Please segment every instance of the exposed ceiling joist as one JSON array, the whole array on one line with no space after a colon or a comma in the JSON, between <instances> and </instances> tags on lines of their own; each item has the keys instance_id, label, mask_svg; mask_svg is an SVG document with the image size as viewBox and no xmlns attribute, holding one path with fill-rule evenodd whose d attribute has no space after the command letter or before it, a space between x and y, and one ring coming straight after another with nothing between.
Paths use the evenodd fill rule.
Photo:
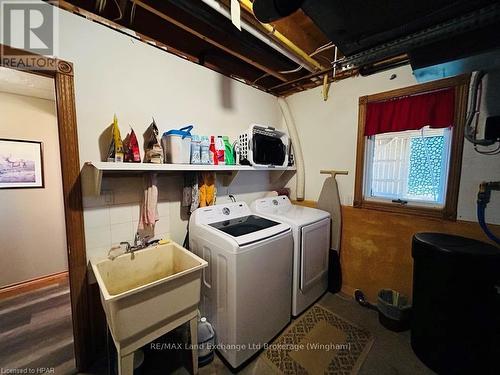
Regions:
<instances>
[{"instance_id":1,"label":"exposed ceiling joist","mask_svg":"<svg viewBox=\"0 0 500 375\"><path fill-rule=\"evenodd\" d=\"M274 35L268 34L265 27L258 22L254 17L243 9L241 13L244 20L254 28L250 32L236 29L228 18L228 9L222 12L202 1L162 0L125 0L117 2L106 0L61 0L59 6L125 33L130 29L137 33L137 38L165 50L265 91L278 96L284 89L300 91L303 86L315 86L321 83L322 79L314 77L302 82L276 89L272 88L303 77L307 77L310 72L318 72L330 67L333 56L333 48L318 51L318 47L324 46L324 37L317 29L309 35L320 35L317 47L313 37L308 36L308 46L304 51L305 56L296 56L289 45L285 45ZM303 49L303 40L292 40L297 49ZM223 6L227 1L205 0ZM309 63L314 60L316 67ZM314 26L309 19L309 26ZM100 15L92 14L97 11ZM310 55L314 52L314 59Z\"/></svg>"},{"instance_id":2,"label":"exposed ceiling joist","mask_svg":"<svg viewBox=\"0 0 500 375\"><path fill-rule=\"evenodd\" d=\"M230 48L223 44L209 37L204 35L193 28L180 22L175 19L140 0L134 0L133 2L138 6L175 25L183 30L200 39L247 63L277 78L283 82L287 82L287 78L281 74L271 69L252 58L244 55L236 50L236 48Z\"/></svg>"}]
</instances>

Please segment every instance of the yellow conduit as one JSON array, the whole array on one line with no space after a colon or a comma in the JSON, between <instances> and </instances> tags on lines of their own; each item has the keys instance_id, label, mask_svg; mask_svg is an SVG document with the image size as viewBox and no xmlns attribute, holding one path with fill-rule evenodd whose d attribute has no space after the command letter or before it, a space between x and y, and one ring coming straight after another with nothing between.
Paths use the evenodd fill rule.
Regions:
<instances>
[{"instance_id":1,"label":"yellow conduit","mask_svg":"<svg viewBox=\"0 0 500 375\"><path fill-rule=\"evenodd\" d=\"M294 53L307 62L315 68L319 70L325 70L326 68L319 63L314 59L310 57L307 53L300 48L272 26L273 25L268 24L260 23L269 33L273 35L289 49ZM253 14L253 3L249 0L240 0L240 4L252 14Z\"/></svg>"}]
</instances>

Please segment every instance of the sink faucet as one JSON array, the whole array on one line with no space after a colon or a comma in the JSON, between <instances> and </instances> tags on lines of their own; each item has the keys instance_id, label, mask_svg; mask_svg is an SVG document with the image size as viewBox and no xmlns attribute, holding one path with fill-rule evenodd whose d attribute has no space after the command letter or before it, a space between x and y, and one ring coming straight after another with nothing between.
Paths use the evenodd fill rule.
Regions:
<instances>
[{"instance_id":1,"label":"sink faucet","mask_svg":"<svg viewBox=\"0 0 500 375\"><path fill-rule=\"evenodd\" d=\"M133 245L132 245L127 241L120 242L120 245L124 245L125 247L126 253L129 253L146 248L148 245L148 240L150 236L141 237L139 233L136 233L134 239Z\"/></svg>"},{"instance_id":2,"label":"sink faucet","mask_svg":"<svg viewBox=\"0 0 500 375\"><path fill-rule=\"evenodd\" d=\"M134 247L138 248L142 248L146 247L150 236L146 236L142 237L139 233L136 233L134 239Z\"/></svg>"}]
</instances>

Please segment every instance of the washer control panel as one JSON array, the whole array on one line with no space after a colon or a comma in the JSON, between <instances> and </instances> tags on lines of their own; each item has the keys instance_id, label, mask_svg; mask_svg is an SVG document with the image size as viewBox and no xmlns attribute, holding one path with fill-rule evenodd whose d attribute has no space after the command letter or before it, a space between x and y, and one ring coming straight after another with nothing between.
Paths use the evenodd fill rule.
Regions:
<instances>
[{"instance_id":1,"label":"washer control panel","mask_svg":"<svg viewBox=\"0 0 500 375\"><path fill-rule=\"evenodd\" d=\"M239 217L251 215L252 213L248 205L244 202L237 202L233 203L229 203L199 208L196 210L200 223L208 224Z\"/></svg>"},{"instance_id":2,"label":"washer control panel","mask_svg":"<svg viewBox=\"0 0 500 375\"><path fill-rule=\"evenodd\" d=\"M287 207L293 205L287 196L281 195L283 196L270 197L259 199L255 201L255 209L259 212L265 212L263 211L271 212L279 208Z\"/></svg>"}]
</instances>

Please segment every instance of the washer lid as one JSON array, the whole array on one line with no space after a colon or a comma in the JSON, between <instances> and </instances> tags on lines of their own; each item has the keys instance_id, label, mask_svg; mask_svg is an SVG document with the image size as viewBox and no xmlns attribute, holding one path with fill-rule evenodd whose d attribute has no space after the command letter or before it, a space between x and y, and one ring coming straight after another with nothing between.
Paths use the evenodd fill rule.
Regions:
<instances>
[{"instance_id":1,"label":"washer lid","mask_svg":"<svg viewBox=\"0 0 500 375\"><path fill-rule=\"evenodd\" d=\"M222 231L234 237L238 237L252 233L279 225L280 223L259 216L253 215L246 216L232 219L214 223L209 224L210 226Z\"/></svg>"},{"instance_id":2,"label":"washer lid","mask_svg":"<svg viewBox=\"0 0 500 375\"><path fill-rule=\"evenodd\" d=\"M235 240L239 246L242 246L261 241L265 239L270 238L285 232L290 231L290 226L285 224L268 219L255 215L248 215L213 223L205 224L210 227L222 232Z\"/></svg>"},{"instance_id":3,"label":"washer lid","mask_svg":"<svg viewBox=\"0 0 500 375\"><path fill-rule=\"evenodd\" d=\"M328 212L317 209L295 205L293 205L287 209L278 209L276 213L272 214L273 217L277 217L281 218L285 221L299 226L322 220L330 217L330 214Z\"/></svg>"}]
</instances>

